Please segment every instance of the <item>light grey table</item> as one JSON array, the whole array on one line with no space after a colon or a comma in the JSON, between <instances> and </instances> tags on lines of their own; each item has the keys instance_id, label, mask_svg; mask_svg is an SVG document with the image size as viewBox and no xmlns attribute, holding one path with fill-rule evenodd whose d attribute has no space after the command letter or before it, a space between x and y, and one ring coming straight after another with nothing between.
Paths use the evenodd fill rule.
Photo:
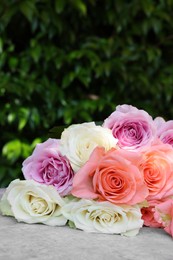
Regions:
<instances>
[{"instance_id":1,"label":"light grey table","mask_svg":"<svg viewBox=\"0 0 173 260\"><path fill-rule=\"evenodd\" d=\"M120 260L173 260L173 239L162 230L160 229L142 228L137 236L132 238L115 235L88 233L79 230L75 230L68 227L52 227L40 224L33 224L31 225L23 223L19 223L13 218L0 215L0 233L1 237L0 248L0 260L10 260L14 259L19 260L38 260L36 259L45 260L62 260L86 260ZM1 197L4 190L0 190L0 195Z\"/></svg>"}]
</instances>

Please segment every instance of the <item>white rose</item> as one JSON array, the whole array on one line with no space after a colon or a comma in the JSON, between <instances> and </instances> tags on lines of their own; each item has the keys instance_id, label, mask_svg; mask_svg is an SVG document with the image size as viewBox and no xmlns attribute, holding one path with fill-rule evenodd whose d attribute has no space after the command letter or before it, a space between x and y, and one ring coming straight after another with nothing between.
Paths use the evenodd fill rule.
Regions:
<instances>
[{"instance_id":1,"label":"white rose","mask_svg":"<svg viewBox=\"0 0 173 260\"><path fill-rule=\"evenodd\" d=\"M133 206L124 205L120 206L115 205L109 202L99 202L91 200L79 199L81 200L74 199L62 207L62 212L65 217L73 223L76 228L83 230L87 232L93 232L115 234L119 234L127 236L135 236L139 231L143 224L143 220L141 218L141 214L140 209L137 205Z\"/></svg>"},{"instance_id":2,"label":"white rose","mask_svg":"<svg viewBox=\"0 0 173 260\"><path fill-rule=\"evenodd\" d=\"M20 221L28 223L41 223L53 226L61 226L66 224L67 220L62 214L61 208L65 203L56 190L53 186L47 186L43 184L40 184L32 180L26 180L22 181L17 179L17 180L12 181L6 190L1 200L0 205L0 209L3 215L14 216L20 223Z\"/></svg>"},{"instance_id":3,"label":"white rose","mask_svg":"<svg viewBox=\"0 0 173 260\"><path fill-rule=\"evenodd\" d=\"M62 154L67 156L68 160L69 159L73 169L75 172L79 170L89 158L92 152L97 146L104 147L106 151L110 150L112 147L116 147L116 145L118 141L117 139L113 137L112 132L110 129L104 128L101 126L96 126L94 122L89 122L91 123L75 124L70 126L63 131L61 136L60 145L59 149Z\"/></svg>"}]
</instances>

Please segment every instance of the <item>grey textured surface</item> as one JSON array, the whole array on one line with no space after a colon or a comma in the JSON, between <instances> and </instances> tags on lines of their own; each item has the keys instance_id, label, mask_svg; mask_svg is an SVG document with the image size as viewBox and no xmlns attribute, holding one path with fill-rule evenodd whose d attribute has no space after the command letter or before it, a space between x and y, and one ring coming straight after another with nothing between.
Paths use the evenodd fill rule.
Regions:
<instances>
[{"instance_id":1,"label":"grey textured surface","mask_svg":"<svg viewBox=\"0 0 173 260\"><path fill-rule=\"evenodd\" d=\"M6 259L10 260L14 259L19 260L37 259L44 260L54 259L59 260L81 260L94 260L101 259L110 260L114 259L129 260L173 260L173 239L162 230L160 229L142 228L137 236L132 238L124 237L117 235L112 235L89 233L85 233L84 231L74 230L68 227L51 227L39 224L33 224L31 225L17 222L14 218L2 216L0 214L0 233L1 237L0 248L0 260ZM3 191L0 189L0 197Z\"/></svg>"}]
</instances>

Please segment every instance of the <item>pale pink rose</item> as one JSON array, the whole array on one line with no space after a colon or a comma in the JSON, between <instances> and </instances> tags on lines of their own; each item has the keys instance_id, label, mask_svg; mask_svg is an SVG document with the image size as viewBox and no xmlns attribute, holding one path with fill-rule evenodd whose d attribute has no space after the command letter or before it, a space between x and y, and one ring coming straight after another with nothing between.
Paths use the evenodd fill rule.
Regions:
<instances>
[{"instance_id":1,"label":"pale pink rose","mask_svg":"<svg viewBox=\"0 0 173 260\"><path fill-rule=\"evenodd\" d=\"M144 207L141 209L142 217L143 221L144 219L144 225L150 227L163 227L162 223L157 222L155 218L154 219L155 207L156 206L163 201L154 200L152 201L148 201L148 207Z\"/></svg>"},{"instance_id":2,"label":"pale pink rose","mask_svg":"<svg viewBox=\"0 0 173 260\"><path fill-rule=\"evenodd\" d=\"M163 226L165 231L173 237L173 199L168 199L164 202L159 204L155 207L155 211L154 216L157 222L161 223Z\"/></svg>"},{"instance_id":3,"label":"pale pink rose","mask_svg":"<svg viewBox=\"0 0 173 260\"><path fill-rule=\"evenodd\" d=\"M173 195L173 150L170 145L161 143L163 144L151 146L147 151L143 152L143 159L141 163L140 164L140 169L143 173L144 177L144 180L147 186L149 191L149 196L148 194L147 200L160 200Z\"/></svg>"},{"instance_id":4,"label":"pale pink rose","mask_svg":"<svg viewBox=\"0 0 173 260\"><path fill-rule=\"evenodd\" d=\"M66 157L61 155L58 148L59 144L59 140L49 138L48 140L42 143L37 145L31 156L30 156L24 161L22 165L22 169L25 179L32 179L39 183L43 183L47 185L53 185L57 190L61 196L65 196L65 195L69 194L72 188L72 185L74 174L69 161Z\"/></svg>"},{"instance_id":5,"label":"pale pink rose","mask_svg":"<svg viewBox=\"0 0 173 260\"><path fill-rule=\"evenodd\" d=\"M153 141L155 140L156 134L156 127L152 118L146 111L137 109L137 108L130 105L121 105L117 106L115 111L104 121L103 127L105 127L111 129L114 136L114 137L118 139L118 146L123 149L128 150L135 151L141 149L145 149L150 146Z\"/></svg>"},{"instance_id":6,"label":"pale pink rose","mask_svg":"<svg viewBox=\"0 0 173 260\"><path fill-rule=\"evenodd\" d=\"M117 150L113 148L107 152L105 152L105 149L97 146L91 155L89 159L81 169L76 173L73 181L73 185L72 194L77 197L81 198L92 199L96 199L100 201L109 201L115 204L124 204L133 205L140 202L144 201L148 194L148 190L146 185L144 183L143 175L139 170L137 166L140 161L140 154L122 150Z\"/></svg>"},{"instance_id":7,"label":"pale pink rose","mask_svg":"<svg viewBox=\"0 0 173 260\"><path fill-rule=\"evenodd\" d=\"M155 122L156 127L157 125L157 135L160 140L164 143L170 144L173 148L173 120L166 121L162 118L158 117L154 120Z\"/></svg>"},{"instance_id":8,"label":"pale pink rose","mask_svg":"<svg viewBox=\"0 0 173 260\"><path fill-rule=\"evenodd\" d=\"M159 130L159 129L165 122L164 118L160 117L156 117L154 120L154 122L156 126L157 130Z\"/></svg>"}]
</instances>

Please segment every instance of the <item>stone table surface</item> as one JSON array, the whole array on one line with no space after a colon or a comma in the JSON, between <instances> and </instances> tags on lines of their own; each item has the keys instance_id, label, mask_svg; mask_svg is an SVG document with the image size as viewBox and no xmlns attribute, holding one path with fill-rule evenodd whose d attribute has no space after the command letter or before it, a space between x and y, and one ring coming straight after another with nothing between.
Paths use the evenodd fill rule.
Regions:
<instances>
[{"instance_id":1,"label":"stone table surface","mask_svg":"<svg viewBox=\"0 0 173 260\"><path fill-rule=\"evenodd\" d=\"M136 237L125 237L118 235L113 235L89 233L83 231L72 229L68 227L52 227L40 224L31 224L19 223L13 218L0 215L0 234L1 238L0 247L0 260L8 259L9 260L15 259L20 260L36 259L45 260L62 260L81 260L103 260L113 260L111 259L120 260L173 260L173 240L164 230L155 228L155 229L146 227L142 228ZM1 188L0 193L0 198L4 192Z\"/></svg>"}]
</instances>

